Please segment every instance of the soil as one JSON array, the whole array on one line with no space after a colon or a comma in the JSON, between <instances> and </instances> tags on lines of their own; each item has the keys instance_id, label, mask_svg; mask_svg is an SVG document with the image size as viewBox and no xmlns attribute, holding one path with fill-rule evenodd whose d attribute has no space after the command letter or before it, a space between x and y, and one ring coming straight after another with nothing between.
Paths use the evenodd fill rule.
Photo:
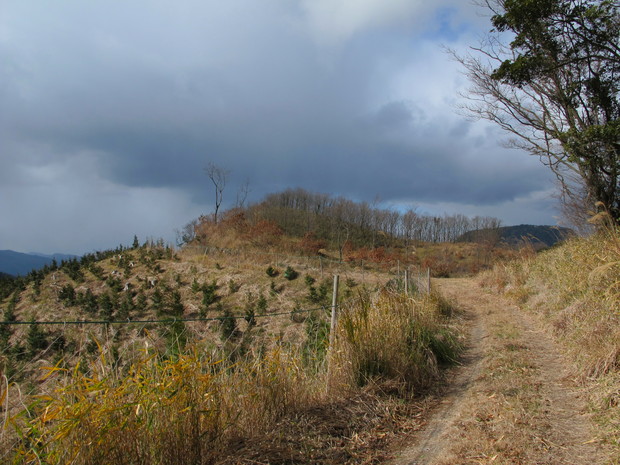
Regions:
<instances>
[{"instance_id":1,"label":"soil","mask_svg":"<svg viewBox=\"0 0 620 465\"><path fill-rule=\"evenodd\" d=\"M588 414L585 397L576 381L571 378L568 361L564 359L560 349L544 331L535 317L521 311L517 306L498 295L491 294L480 288L473 279L437 279L433 283L445 297L452 301L466 322L468 341L462 364L450 373L446 391L440 396L419 429L408 438L408 444L395 452L396 458L389 463L394 465L503 464L608 464L609 456Z\"/></svg>"}]
</instances>

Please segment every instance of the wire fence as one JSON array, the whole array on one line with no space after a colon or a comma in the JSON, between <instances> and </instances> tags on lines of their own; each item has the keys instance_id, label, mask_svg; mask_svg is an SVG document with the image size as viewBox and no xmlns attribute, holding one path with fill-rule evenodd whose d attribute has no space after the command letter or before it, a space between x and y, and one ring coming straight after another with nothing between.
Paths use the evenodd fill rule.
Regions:
<instances>
[{"instance_id":1,"label":"wire fence","mask_svg":"<svg viewBox=\"0 0 620 465\"><path fill-rule=\"evenodd\" d=\"M137 330L140 334L151 325L174 325L178 323L224 322L228 320L248 320L248 314L223 314L218 316L208 317L173 317L145 319L109 320L66 320L0 321L0 328L4 325L44 325L68 327L72 326L77 327L90 325L107 327L113 325L117 326L132 325L138 326ZM62 340L65 330L54 334L54 339L50 341L46 348L29 355L18 364L15 371L7 377L7 373L1 373L0 381L7 387L12 386L13 394L5 399L4 405L0 405L0 409L6 413L25 408L27 409L26 401L31 395L42 392L46 388L37 384L32 384L23 391L14 380L26 377L46 358L51 359L54 345ZM403 265L399 262L392 264L387 274L390 279L384 286L391 286L394 290L411 295L431 293L430 271ZM279 265L296 262L297 266L305 262L307 267L327 273L341 270L346 272L351 270L362 271L366 266L363 261L356 263L346 263L324 257L294 257L283 254L265 252L254 255L253 259L258 260L260 256L267 263ZM355 298L341 299L331 305L324 305L287 311L279 311L252 315L253 320L266 319L285 316L289 316L297 323L303 322L306 318L295 320L295 315L311 314L320 310L326 314L330 308L337 313L342 307L352 306ZM115 336L104 332L97 337L105 338L98 350L112 351L110 342L114 340ZM206 252L213 257L219 254L248 254L244 251L211 249ZM121 359L126 356L130 358L133 349L129 346L122 346L118 355ZM240 350L243 340L235 340L231 335L225 342L235 342L231 351ZM8 451L14 448L15 444L8 444L4 454L0 454L1 462L7 457ZM86 339L93 339L93 335L87 336L86 332L80 345L83 352ZM188 327L181 330L186 337L195 331ZM314 338L319 339L319 333L315 332ZM6 418L1 422L6 426L7 422ZM153 342L157 336L153 335ZM201 253L206 253L203 248ZM384 272L381 276L386 277Z\"/></svg>"}]
</instances>

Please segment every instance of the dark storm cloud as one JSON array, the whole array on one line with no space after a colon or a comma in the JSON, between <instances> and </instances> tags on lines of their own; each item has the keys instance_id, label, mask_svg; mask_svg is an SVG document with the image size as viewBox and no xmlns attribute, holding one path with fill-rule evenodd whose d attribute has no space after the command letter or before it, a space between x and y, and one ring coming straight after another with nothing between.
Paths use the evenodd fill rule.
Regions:
<instances>
[{"instance_id":1,"label":"dark storm cloud","mask_svg":"<svg viewBox=\"0 0 620 465\"><path fill-rule=\"evenodd\" d=\"M53 6L26 0L6 2L0 24L0 132L3 142L0 170L4 196L22 195L19 208L0 207L0 213L30 225L30 211L53 218L80 218L87 224L90 209L115 212L116 221L134 229L143 223L171 230L179 220L210 210L212 198L204 169L209 161L231 171L226 201L233 203L237 186L249 178L253 201L272 191L295 186L370 201L378 195L385 201L440 203L489 206L510 202L546 188L547 176L539 166L500 147L497 133L461 119L450 108L463 84L453 63L440 52L444 40L457 47L480 27L480 20L457 0L442 0L441 5L403 0L334 2L330 0L205 2L186 0L172 5L164 1L55 2ZM44 186L49 207L42 209L31 194ZM8 241L20 229L5 225L0 231L0 241ZM149 198L164 204L173 218L166 219Z\"/></svg>"}]
</instances>

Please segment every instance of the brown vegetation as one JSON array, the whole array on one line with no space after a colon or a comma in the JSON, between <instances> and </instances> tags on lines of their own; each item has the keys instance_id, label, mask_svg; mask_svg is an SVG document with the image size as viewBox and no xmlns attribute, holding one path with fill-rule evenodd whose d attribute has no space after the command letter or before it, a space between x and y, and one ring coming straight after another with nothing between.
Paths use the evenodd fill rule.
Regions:
<instances>
[{"instance_id":1,"label":"brown vegetation","mask_svg":"<svg viewBox=\"0 0 620 465\"><path fill-rule=\"evenodd\" d=\"M574 239L559 247L510 263L496 266L493 270L483 275L482 283L497 290L514 299L527 309L542 317L549 327L571 356L574 372L588 390L591 406L597 413L598 420L607 430L607 441L620 449L620 417L617 412L620 401L620 298L619 272L620 262L620 235L613 226L588 238ZM619 452L616 460L620 460Z\"/></svg>"}]
</instances>

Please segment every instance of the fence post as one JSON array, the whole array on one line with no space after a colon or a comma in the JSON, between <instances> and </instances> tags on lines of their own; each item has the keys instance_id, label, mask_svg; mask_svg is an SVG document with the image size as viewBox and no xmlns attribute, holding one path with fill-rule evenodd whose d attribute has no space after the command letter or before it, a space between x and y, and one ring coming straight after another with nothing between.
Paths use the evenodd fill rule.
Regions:
<instances>
[{"instance_id":1,"label":"fence post","mask_svg":"<svg viewBox=\"0 0 620 465\"><path fill-rule=\"evenodd\" d=\"M337 303L338 295L339 279L339 275L334 275L333 294L331 312L330 338L330 348L333 344L335 335L335 330L337 322Z\"/></svg>"},{"instance_id":2,"label":"fence post","mask_svg":"<svg viewBox=\"0 0 620 465\"><path fill-rule=\"evenodd\" d=\"M427 270L427 289L429 296L431 293L431 280L430 271L430 267L428 267Z\"/></svg>"},{"instance_id":3,"label":"fence post","mask_svg":"<svg viewBox=\"0 0 620 465\"><path fill-rule=\"evenodd\" d=\"M407 267L405 270L405 279L404 283L405 295L408 296L409 294L409 270Z\"/></svg>"}]
</instances>

